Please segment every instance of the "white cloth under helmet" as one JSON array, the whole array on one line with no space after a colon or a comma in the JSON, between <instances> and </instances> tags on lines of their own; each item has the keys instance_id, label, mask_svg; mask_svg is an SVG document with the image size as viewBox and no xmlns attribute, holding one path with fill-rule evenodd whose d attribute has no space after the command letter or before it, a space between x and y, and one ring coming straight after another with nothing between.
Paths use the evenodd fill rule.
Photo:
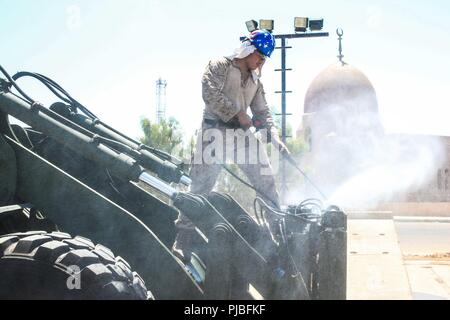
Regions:
<instances>
[{"instance_id":1,"label":"white cloth under helmet","mask_svg":"<svg viewBox=\"0 0 450 320\"><path fill-rule=\"evenodd\" d=\"M250 41L246 40L241 43L240 47L239 47L235 49L233 54L229 56L226 57L232 60L236 58L238 59L242 59L248 56L254 52L255 50L256 52L256 46L252 45ZM255 82L261 77L261 68L256 69L258 70L253 70L252 73L252 77Z\"/></svg>"}]
</instances>

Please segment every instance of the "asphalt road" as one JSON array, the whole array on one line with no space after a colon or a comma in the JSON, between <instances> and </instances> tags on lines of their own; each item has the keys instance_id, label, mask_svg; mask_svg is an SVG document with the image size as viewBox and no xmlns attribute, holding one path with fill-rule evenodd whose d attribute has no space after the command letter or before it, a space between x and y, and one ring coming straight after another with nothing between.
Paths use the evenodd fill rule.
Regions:
<instances>
[{"instance_id":1,"label":"asphalt road","mask_svg":"<svg viewBox=\"0 0 450 320\"><path fill-rule=\"evenodd\" d=\"M402 251L403 255L428 255L438 253L450 253L450 220L446 220L445 222L404 222L395 220L394 223L401 251Z\"/></svg>"},{"instance_id":2,"label":"asphalt road","mask_svg":"<svg viewBox=\"0 0 450 320\"><path fill-rule=\"evenodd\" d=\"M450 218L432 220L425 222L414 221L412 217L409 222L402 222L394 219L394 223L400 248L403 254L405 270L406 270L411 291L412 299L421 300L446 300L450 299ZM430 254L433 258L429 258Z\"/></svg>"}]
</instances>

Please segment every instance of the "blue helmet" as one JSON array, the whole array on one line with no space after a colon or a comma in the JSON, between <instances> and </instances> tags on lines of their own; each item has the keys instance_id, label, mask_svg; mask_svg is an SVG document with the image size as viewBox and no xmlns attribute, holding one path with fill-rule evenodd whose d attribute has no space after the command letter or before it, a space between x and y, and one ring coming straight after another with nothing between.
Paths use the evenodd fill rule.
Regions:
<instances>
[{"instance_id":1,"label":"blue helmet","mask_svg":"<svg viewBox=\"0 0 450 320\"><path fill-rule=\"evenodd\" d=\"M275 48L275 39L273 35L268 31L263 29L264 30L256 30L251 33L249 37L249 39L252 45L254 45L259 52L268 57L270 57Z\"/></svg>"}]
</instances>

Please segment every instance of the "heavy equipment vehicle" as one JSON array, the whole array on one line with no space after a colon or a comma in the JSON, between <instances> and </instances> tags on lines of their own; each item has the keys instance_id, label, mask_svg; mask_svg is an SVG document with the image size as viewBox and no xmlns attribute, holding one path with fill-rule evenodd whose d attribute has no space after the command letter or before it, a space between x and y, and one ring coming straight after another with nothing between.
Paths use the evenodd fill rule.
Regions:
<instances>
[{"instance_id":1,"label":"heavy equipment vehicle","mask_svg":"<svg viewBox=\"0 0 450 320\"><path fill-rule=\"evenodd\" d=\"M39 73L21 72L11 76L0 66L0 299L39 299L345 299L346 288L346 214L335 206L324 208L318 200L307 199L280 209L273 208L259 197L255 199L254 217L229 195L215 192L205 195L193 194L185 190L190 181L182 162L168 154L132 139L104 123L53 80ZM172 254L171 249L177 231L173 222L181 211L195 224L198 237L191 253L184 260ZM58 101L47 107L30 97L17 83L23 76L38 80L56 95ZM274 222L269 228L267 216Z\"/></svg>"}]
</instances>

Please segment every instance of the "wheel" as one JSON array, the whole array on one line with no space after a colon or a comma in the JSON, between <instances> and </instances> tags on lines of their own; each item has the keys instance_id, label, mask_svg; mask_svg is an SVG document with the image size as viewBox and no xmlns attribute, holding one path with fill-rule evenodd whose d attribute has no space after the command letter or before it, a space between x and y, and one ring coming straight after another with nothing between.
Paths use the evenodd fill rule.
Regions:
<instances>
[{"instance_id":1,"label":"wheel","mask_svg":"<svg viewBox=\"0 0 450 320\"><path fill-rule=\"evenodd\" d=\"M144 282L136 272L132 272L128 263L119 256L115 257L111 250L99 244L95 245L91 240L78 236L73 238L68 234L59 232L32 231L28 232L11 234L0 237L0 299L140 299L153 299L152 295L146 288Z\"/></svg>"}]
</instances>

